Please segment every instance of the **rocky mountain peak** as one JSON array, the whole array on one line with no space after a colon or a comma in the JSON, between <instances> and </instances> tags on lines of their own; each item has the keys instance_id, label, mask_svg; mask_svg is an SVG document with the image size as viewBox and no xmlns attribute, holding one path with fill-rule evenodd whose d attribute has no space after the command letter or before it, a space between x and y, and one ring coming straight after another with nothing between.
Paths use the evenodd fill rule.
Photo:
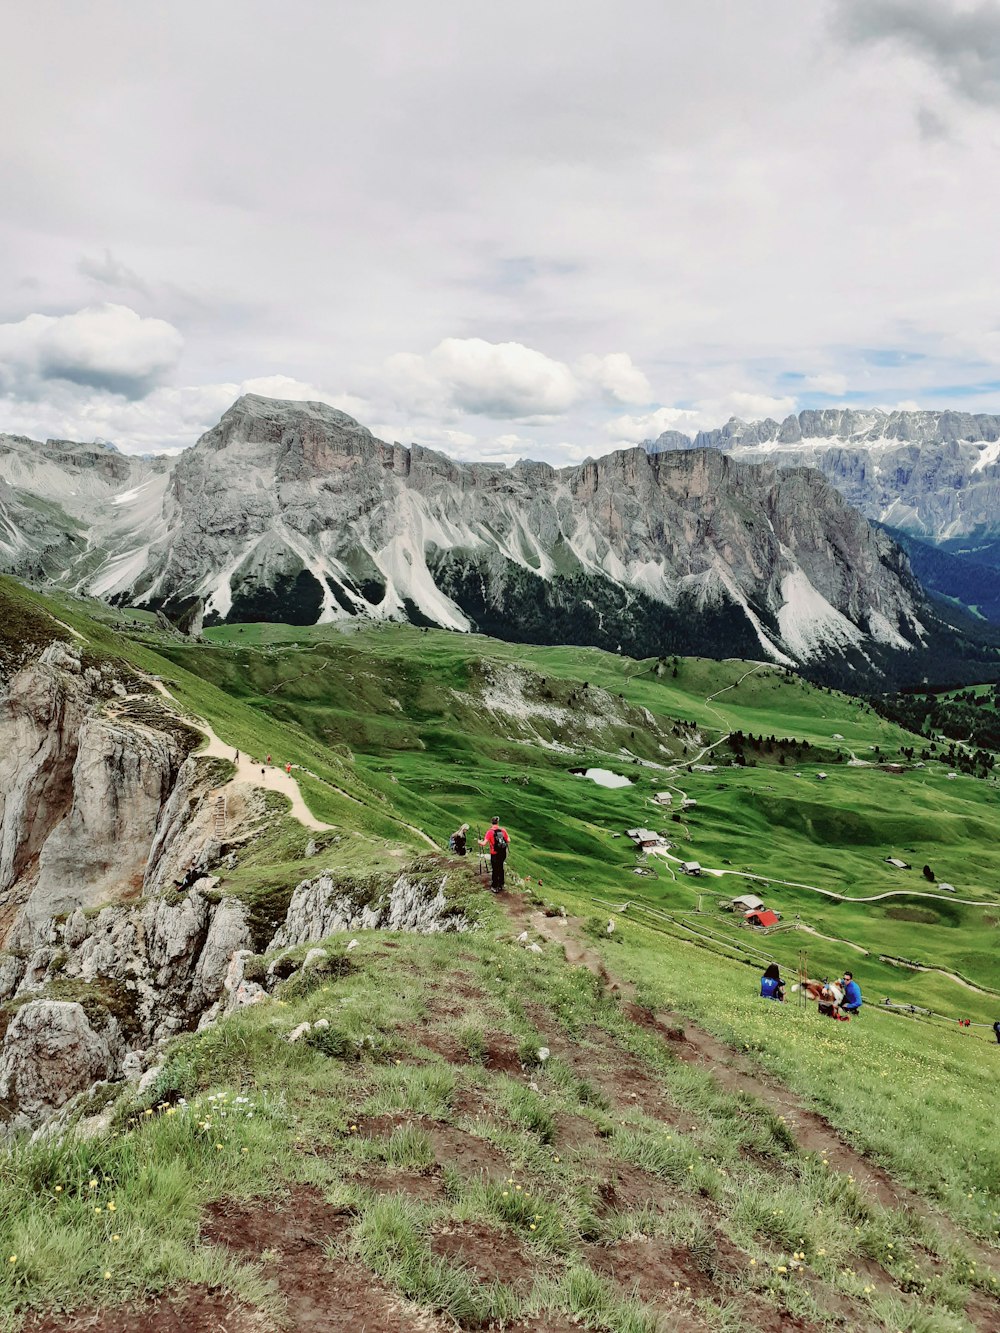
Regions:
<instances>
[{"instance_id":1,"label":"rocky mountain peak","mask_svg":"<svg viewBox=\"0 0 1000 1333\"><path fill-rule=\"evenodd\" d=\"M651 453L696 448L714 449L750 463L772 463L781 467L811 466L819 469L844 496L867 517L922 538L941 542L968 535L992 537L1000 531L1000 415L976 414L950 410L894 410L839 408L807 410L787 417L779 424L770 419L748 423L734 418L719 429L699 431L692 440L670 430L645 446Z\"/></svg>"},{"instance_id":2,"label":"rocky mountain peak","mask_svg":"<svg viewBox=\"0 0 1000 1333\"><path fill-rule=\"evenodd\" d=\"M211 620L280 620L302 624L362 616L570 642L593 642L638 653L684 651L768 656L780 661L819 660L827 650L862 654L912 650L920 641L919 594L900 555L816 475L785 475L763 451L788 425L732 419L715 438L680 452L628 448L563 469L525 460L512 468L458 462L431 449L382 442L351 416L325 404L244 395L163 474L145 464L118 489L92 492L80 517L95 515L80 537L86 560L65 557L66 575L86 590ZM24 471L4 471L0 455L0 476L13 486L0 500L10 513L23 498ZM49 565L64 557L54 539L47 539ZM78 504L77 485L63 482L67 505ZM59 494L59 474L48 473L49 495ZM773 465L749 467L744 457Z\"/></svg>"}]
</instances>

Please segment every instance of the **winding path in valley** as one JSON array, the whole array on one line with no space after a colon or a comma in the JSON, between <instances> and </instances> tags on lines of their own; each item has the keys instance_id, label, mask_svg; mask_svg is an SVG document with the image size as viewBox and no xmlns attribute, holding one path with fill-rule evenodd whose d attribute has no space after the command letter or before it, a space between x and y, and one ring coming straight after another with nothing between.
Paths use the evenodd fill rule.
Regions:
<instances>
[{"instance_id":1,"label":"winding path in valley","mask_svg":"<svg viewBox=\"0 0 1000 1333\"><path fill-rule=\"evenodd\" d=\"M857 903L875 902L894 897L913 897L921 900L930 899L982 908L998 907L997 903L980 899L960 898L954 895L920 890L891 890L867 896L850 896L804 882L784 880L768 875L745 871L702 866L702 874L721 878L727 875L761 883L804 889L838 901ZM668 766L664 771L671 774L700 762L704 756L728 739L731 733L727 731L718 739L702 749L697 756ZM741 676L738 680L706 697L705 704L711 708L711 701L740 684L750 676L764 670L774 669L764 664L759 664ZM679 794L682 801L688 799L686 791L674 782L666 782L664 786ZM683 858L666 853L661 853L668 860L681 865ZM713 709L723 722L722 714Z\"/></svg>"}]
</instances>

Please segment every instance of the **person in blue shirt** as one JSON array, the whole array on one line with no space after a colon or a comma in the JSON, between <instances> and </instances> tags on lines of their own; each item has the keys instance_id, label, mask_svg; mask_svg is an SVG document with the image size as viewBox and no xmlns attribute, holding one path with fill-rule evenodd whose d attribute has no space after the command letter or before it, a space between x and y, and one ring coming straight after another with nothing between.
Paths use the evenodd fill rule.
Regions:
<instances>
[{"instance_id":1,"label":"person in blue shirt","mask_svg":"<svg viewBox=\"0 0 1000 1333\"><path fill-rule=\"evenodd\" d=\"M844 997L840 1006L841 1012L853 1015L858 1015L863 1002L861 990L857 983L853 980L853 973L845 972L843 977Z\"/></svg>"},{"instance_id":2,"label":"person in blue shirt","mask_svg":"<svg viewBox=\"0 0 1000 1333\"><path fill-rule=\"evenodd\" d=\"M779 969L777 963L771 963L761 978L761 997L783 1002L785 997L784 983L780 976Z\"/></svg>"}]
</instances>

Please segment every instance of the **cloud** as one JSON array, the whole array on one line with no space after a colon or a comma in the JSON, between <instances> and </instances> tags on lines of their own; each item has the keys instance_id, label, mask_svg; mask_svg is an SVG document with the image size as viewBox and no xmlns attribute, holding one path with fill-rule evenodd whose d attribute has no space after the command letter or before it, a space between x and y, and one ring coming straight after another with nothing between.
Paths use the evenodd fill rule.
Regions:
<instances>
[{"instance_id":1,"label":"cloud","mask_svg":"<svg viewBox=\"0 0 1000 1333\"><path fill-rule=\"evenodd\" d=\"M147 284L136 272L114 256L109 249L105 249L101 257L85 256L81 257L77 265L78 271L101 287L123 290L133 290L142 294L148 294Z\"/></svg>"},{"instance_id":2,"label":"cloud","mask_svg":"<svg viewBox=\"0 0 1000 1333\"><path fill-rule=\"evenodd\" d=\"M982 0L978 4L958 6L948 0L840 0L836 23L841 34L847 41L859 45L880 42L893 42L925 61L957 95L968 101L984 105L1000 105L1000 7L992 0Z\"/></svg>"},{"instance_id":3,"label":"cloud","mask_svg":"<svg viewBox=\"0 0 1000 1333\"><path fill-rule=\"evenodd\" d=\"M699 405L703 413L708 413L714 423L736 416L746 420L756 420L769 417L780 421L796 409L796 398L789 396L774 396L761 392L734 391L714 401L709 400Z\"/></svg>"},{"instance_id":4,"label":"cloud","mask_svg":"<svg viewBox=\"0 0 1000 1333\"><path fill-rule=\"evenodd\" d=\"M633 415L625 414L605 424L605 433L615 440L625 444L638 443L648 439L655 439L666 430L676 430L692 436L701 426L703 420L697 410L665 407L643 414Z\"/></svg>"},{"instance_id":5,"label":"cloud","mask_svg":"<svg viewBox=\"0 0 1000 1333\"><path fill-rule=\"evenodd\" d=\"M184 344L180 332L164 320L140 317L135 311L123 305L103 304L61 316L32 314L15 323L0 324L0 386L6 393L32 397L41 392L48 381L63 381L132 398L144 397L176 368Z\"/></svg>"},{"instance_id":6,"label":"cloud","mask_svg":"<svg viewBox=\"0 0 1000 1333\"><path fill-rule=\"evenodd\" d=\"M700 430L719 426L733 416L748 420L757 420L766 417L781 419L796 410L796 400L791 397L774 397L764 393L748 391L735 391L701 399L691 407L661 407L644 414L619 416L605 424L605 433L621 445L633 444L656 438L665 431L677 431L692 437Z\"/></svg>"},{"instance_id":7,"label":"cloud","mask_svg":"<svg viewBox=\"0 0 1000 1333\"><path fill-rule=\"evenodd\" d=\"M236 386L237 394L254 394L279 400L319 402L327 404L358 419L363 425L368 424L364 419L371 411L371 406L366 399L350 393L334 393L285 375L270 375L251 378L241 382Z\"/></svg>"},{"instance_id":8,"label":"cloud","mask_svg":"<svg viewBox=\"0 0 1000 1333\"><path fill-rule=\"evenodd\" d=\"M948 140L951 136L951 130L947 119L925 103L917 108L916 117L917 125L922 138L928 143Z\"/></svg>"},{"instance_id":9,"label":"cloud","mask_svg":"<svg viewBox=\"0 0 1000 1333\"><path fill-rule=\"evenodd\" d=\"M49 382L43 399L9 399L3 406L3 430L37 439L109 440L125 453L174 453L191 446L243 394L251 393L299 401L320 401L336 407L370 425L371 418L367 403L350 395L333 393L283 375L197 385L160 386L141 399L129 400L108 392L99 393L65 380Z\"/></svg>"},{"instance_id":10,"label":"cloud","mask_svg":"<svg viewBox=\"0 0 1000 1333\"><path fill-rule=\"evenodd\" d=\"M560 417L578 405L597 396L616 403L648 403L653 396L649 381L627 353L581 356L573 366L518 342L493 343L478 337L466 338L448 337L427 354L399 353L385 361L380 383L373 380L370 391L374 394L388 390L399 407L425 418L447 419L465 415L541 423Z\"/></svg>"},{"instance_id":11,"label":"cloud","mask_svg":"<svg viewBox=\"0 0 1000 1333\"><path fill-rule=\"evenodd\" d=\"M848 380L846 375L832 372L807 375L803 382L805 389L831 396L841 396L848 390Z\"/></svg>"},{"instance_id":12,"label":"cloud","mask_svg":"<svg viewBox=\"0 0 1000 1333\"><path fill-rule=\"evenodd\" d=\"M565 412L580 397L580 386L569 366L517 342L492 343L480 338L461 338L448 337L425 356L405 352L389 358L385 365L386 382L400 404L424 412L457 412L508 419L547 417Z\"/></svg>"},{"instance_id":13,"label":"cloud","mask_svg":"<svg viewBox=\"0 0 1000 1333\"><path fill-rule=\"evenodd\" d=\"M578 371L581 378L602 390L613 400L627 404L646 404L654 397L648 380L643 372L633 365L631 358L627 353L613 353L602 357L591 355L584 356L578 364Z\"/></svg>"}]
</instances>

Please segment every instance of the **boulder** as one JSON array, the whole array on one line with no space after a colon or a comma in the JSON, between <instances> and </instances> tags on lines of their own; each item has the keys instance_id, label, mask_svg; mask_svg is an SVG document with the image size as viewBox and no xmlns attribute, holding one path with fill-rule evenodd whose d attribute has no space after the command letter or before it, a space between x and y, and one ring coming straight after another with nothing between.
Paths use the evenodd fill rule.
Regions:
<instances>
[{"instance_id":1,"label":"boulder","mask_svg":"<svg viewBox=\"0 0 1000 1333\"><path fill-rule=\"evenodd\" d=\"M35 1124L100 1079L115 1077L120 1069L114 1020L109 1021L108 1031L98 1032L92 1026L79 1003L38 1000L26 1004L16 1013L5 1035L0 1054L0 1099L11 1105L16 1123Z\"/></svg>"}]
</instances>

